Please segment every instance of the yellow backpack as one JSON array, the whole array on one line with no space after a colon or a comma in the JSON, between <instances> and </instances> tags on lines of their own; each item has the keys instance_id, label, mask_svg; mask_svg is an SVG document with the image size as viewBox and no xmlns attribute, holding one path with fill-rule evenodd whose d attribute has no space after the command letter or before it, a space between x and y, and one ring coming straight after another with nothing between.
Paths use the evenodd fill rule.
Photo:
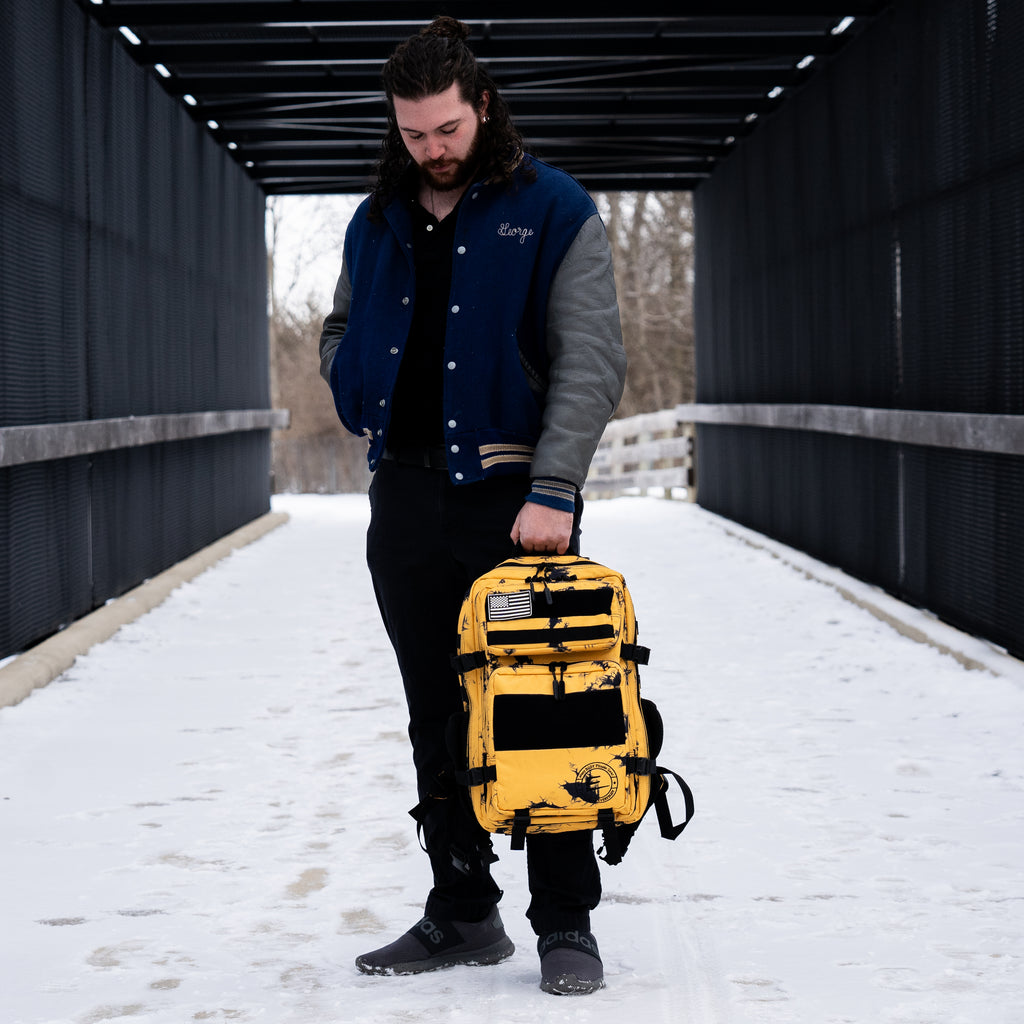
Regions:
<instances>
[{"instance_id":1,"label":"yellow backpack","mask_svg":"<svg viewBox=\"0 0 1024 1024\"><path fill-rule=\"evenodd\" d=\"M458 652L452 661L462 680L464 712L450 725L449 744L456 763L456 779L467 788L476 818L487 831L512 835L512 849L522 849L526 833L600 829L604 839L603 858L618 864L639 822L652 804L656 807L663 837L675 840L694 814L690 787L676 774L655 764L662 740L662 721L653 702L641 699L637 665L647 663L649 651L636 643L636 622L631 598L621 573L579 556L523 556L502 563L472 584L461 609ZM686 818L674 825L667 805L668 776L676 779L685 797Z\"/></svg>"}]
</instances>

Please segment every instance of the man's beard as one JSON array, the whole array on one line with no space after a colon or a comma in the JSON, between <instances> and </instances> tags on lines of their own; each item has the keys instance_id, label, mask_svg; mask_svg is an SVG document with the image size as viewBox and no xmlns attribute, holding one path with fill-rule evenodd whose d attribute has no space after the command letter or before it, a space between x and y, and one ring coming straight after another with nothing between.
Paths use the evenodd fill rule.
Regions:
<instances>
[{"instance_id":1,"label":"man's beard","mask_svg":"<svg viewBox=\"0 0 1024 1024\"><path fill-rule=\"evenodd\" d=\"M419 165L421 174L425 182L436 192L446 192L461 188L470 182L478 170L483 146L482 129L478 127L476 135L466 157L460 160L429 161ZM440 179L432 172L432 168L438 164L454 165L450 172Z\"/></svg>"}]
</instances>

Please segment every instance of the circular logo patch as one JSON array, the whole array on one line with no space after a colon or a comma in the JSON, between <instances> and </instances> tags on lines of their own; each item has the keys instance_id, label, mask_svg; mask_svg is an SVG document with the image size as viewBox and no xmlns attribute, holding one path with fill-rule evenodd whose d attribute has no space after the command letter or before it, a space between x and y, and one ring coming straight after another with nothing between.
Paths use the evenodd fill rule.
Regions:
<instances>
[{"instance_id":1,"label":"circular logo patch","mask_svg":"<svg viewBox=\"0 0 1024 1024\"><path fill-rule=\"evenodd\" d=\"M588 802L599 803L606 802L614 797L618 788L618 777L614 770L608 764L597 762L586 765L577 771L577 784L592 795L587 798Z\"/></svg>"}]
</instances>

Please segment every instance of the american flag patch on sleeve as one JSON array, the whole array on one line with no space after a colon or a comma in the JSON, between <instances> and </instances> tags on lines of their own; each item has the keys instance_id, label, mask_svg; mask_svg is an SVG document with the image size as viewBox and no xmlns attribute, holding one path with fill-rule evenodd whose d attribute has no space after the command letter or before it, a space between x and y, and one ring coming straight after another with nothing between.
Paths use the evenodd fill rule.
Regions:
<instances>
[{"instance_id":1,"label":"american flag patch on sleeve","mask_svg":"<svg viewBox=\"0 0 1024 1024\"><path fill-rule=\"evenodd\" d=\"M532 617L532 593L529 589L508 593L492 593L487 596L487 620L492 621L514 620Z\"/></svg>"}]
</instances>

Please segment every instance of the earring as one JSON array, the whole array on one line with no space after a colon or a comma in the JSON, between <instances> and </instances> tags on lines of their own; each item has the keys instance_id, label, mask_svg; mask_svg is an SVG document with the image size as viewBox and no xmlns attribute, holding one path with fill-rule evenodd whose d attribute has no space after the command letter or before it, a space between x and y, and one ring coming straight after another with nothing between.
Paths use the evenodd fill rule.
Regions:
<instances>
[{"instance_id":1,"label":"earring","mask_svg":"<svg viewBox=\"0 0 1024 1024\"><path fill-rule=\"evenodd\" d=\"M489 115L484 115L482 118L482 122L483 124L487 124L488 123L490 119Z\"/></svg>"}]
</instances>

